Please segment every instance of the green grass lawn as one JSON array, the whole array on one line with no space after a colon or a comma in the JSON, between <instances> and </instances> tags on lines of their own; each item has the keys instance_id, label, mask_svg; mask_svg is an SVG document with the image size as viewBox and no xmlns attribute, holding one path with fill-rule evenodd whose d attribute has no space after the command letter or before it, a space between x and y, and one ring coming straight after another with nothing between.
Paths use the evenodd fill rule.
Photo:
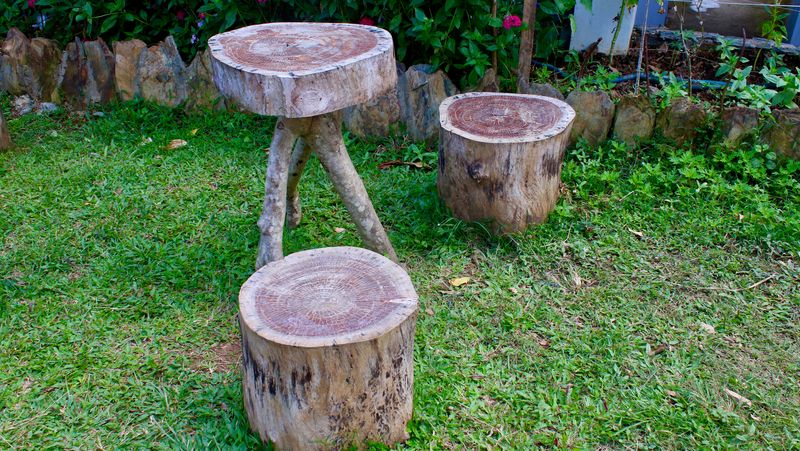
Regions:
<instances>
[{"instance_id":1,"label":"green grass lawn","mask_svg":"<svg viewBox=\"0 0 800 451\"><path fill-rule=\"evenodd\" d=\"M646 447L651 448L800 448L800 164L776 164L766 149L748 144L735 151L701 144L693 151L655 144L632 150L616 143L570 149L564 166L562 198L547 223L515 236L493 238L482 224L466 224L450 217L435 193L436 171L401 167L378 170L380 161L418 158L435 166L435 156L400 139L349 143L351 154L383 222L421 297L415 349L415 408L408 448ZM238 288L253 271L268 145L273 120L238 114L186 115L144 104L107 107L102 117L30 116L9 120L17 150L0 154L0 448L257 448L259 439L249 431L241 400L238 329L236 320ZM286 253L317 247L360 244L353 225L318 163L312 160L301 186L305 217L303 226L286 234ZM187 139L188 146L164 150L171 139ZM469 276L469 283L455 288L447 280ZM739 402L727 390L750 400Z\"/></svg>"}]
</instances>

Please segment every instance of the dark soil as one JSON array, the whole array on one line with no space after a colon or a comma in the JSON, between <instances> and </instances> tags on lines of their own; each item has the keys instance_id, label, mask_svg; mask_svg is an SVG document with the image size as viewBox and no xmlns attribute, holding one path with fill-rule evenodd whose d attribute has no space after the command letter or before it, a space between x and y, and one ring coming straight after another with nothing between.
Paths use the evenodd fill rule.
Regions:
<instances>
[{"instance_id":1,"label":"dark soil","mask_svg":"<svg viewBox=\"0 0 800 451\"><path fill-rule=\"evenodd\" d=\"M714 80L727 81L716 76L720 61L719 52L714 45L705 44L692 46L688 41L691 58L688 58L686 52L679 41L667 42L663 41L659 42L655 41L651 38L646 44L642 59L642 72L649 73L673 72L676 76L696 80ZM591 74L599 67L604 67L623 75L636 73L639 54L640 37L635 32L631 39L631 46L627 54L615 56L611 65L608 55L583 53L581 60L583 65L580 76ZM749 60L745 65L754 65L759 70L771 51L748 48L741 48L738 53ZM784 55L784 62L786 66L793 69L800 66L800 57L792 55ZM624 92L632 90L632 83L622 83L617 85L616 90ZM753 70L750 80L753 84L763 82L757 70ZM558 62L556 66L563 67L563 62ZM650 85L658 85L650 81Z\"/></svg>"}]
</instances>

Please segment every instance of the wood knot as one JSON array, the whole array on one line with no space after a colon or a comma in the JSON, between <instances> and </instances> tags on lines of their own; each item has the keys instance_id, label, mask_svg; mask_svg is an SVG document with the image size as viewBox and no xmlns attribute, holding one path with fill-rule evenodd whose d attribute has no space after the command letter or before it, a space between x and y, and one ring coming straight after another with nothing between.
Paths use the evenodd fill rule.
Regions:
<instances>
[{"instance_id":1,"label":"wood knot","mask_svg":"<svg viewBox=\"0 0 800 451\"><path fill-rule=\"evenodd\" d=\"M471 178L479 183L487 179L488 175L484 171L484 167L482 163L478 161L472 163L468 165L467 170L468 174Z\"/></svg>"},{"instance_id":2,"label":"wood knot","mask_svg":"<svg viewBox=\"0 0 800 451\"><path fill-rule=\"evenodd\" d=\"M276 124L276 128L279 130L284 130L285 128L285 124L281 121L280 121Z\"/></svg>"}]
</instances>

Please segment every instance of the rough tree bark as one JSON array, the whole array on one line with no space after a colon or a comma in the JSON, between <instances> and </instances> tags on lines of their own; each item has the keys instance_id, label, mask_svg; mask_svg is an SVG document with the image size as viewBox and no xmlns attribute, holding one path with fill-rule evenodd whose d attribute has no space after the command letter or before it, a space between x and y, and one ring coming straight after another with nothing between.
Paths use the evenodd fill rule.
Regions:
<instances>
[{"instance_id":1,"label":"rough tree bark","mask_svg":"<svg viewBox=\"0 0 800 451\"><path fill-rule=\"evenodd\" d=\"M469 93L448 98L440 107L441 129L437 186L440 195L456 217L469 221L491 220L497 233L508 233L522 231L530 224L543 222L558 200L562 159L575 113L568 104L548 97L515 94Z\"/></svg>"},{"instance_id":2,"label":"rough tree bark","mask_svg":"<svg viewBox=\"0 0 800 451\"><path fill-rule=\"evenodd\" d=\"M215 81L222 94L235 99L241 106L257 114L294 118L320 115L365 102L386 92L395 86L397 78L391 35L383 29L351 24L290 23L270 23L241 28L211 37L208 44L211 50Z\"/></svg>"},{"instance_id":3,"label":"rough tree bark","mask_svg":"<svg viewBox=\"0 0 800 451\"><path fill-rule=\"evenodd\" d=\"M307 144L303 138L298 138L293 151L289 174L287 189L287 199L288 207L286 220L289 228L296 228L300 223L302 219L302 211L298 188L301 177L307 163L312 153L313 149Z\"/></svg>"},{"instance_id":4,"label":"rough tree bark","mask_svg":"<svg viewBox=\"0 0 800 451\"><path fill-rule=\"evenodd\" d=\"M517 93L527 93L529 88L529 81L534 43L535 21L538 0L524 0L522 23L527 24L527 28L521 32L517 77Z\"/></svg>"},{"instance_id":5,"label":"rough tree bark","mask_svg":"<svg viewBox=\"0 0 800 451\"><path fill-rule=\"evenodd\" d=\"M4 117L2 111L0 111L0 150L6 150L11 148L11 143L9 131Z\"/></svg>"},{"instance_id":6,"label":"rough tree bark","mask_svg":"<svg viewBox=\"0 0 800 451\"><path fill-rule=\"evenodd\" d=\"M341 449L353 444L360 446L367 440L390 444L407 439L406 426L412 415L413 376L413 343L418 301L409 277L398 265L373 252L361 248L339 247L299 252L260 268L242 287L239 298L244 364L243 394L250 425L264 441L273 441L278 449Z\"/></svg>"},{"instance_id":7,"label":"rough tree bark","mask_svg":"<svg viewBox=\"0 0 800 451\"><path fill-rule=\"evenodd\" d=\"M282 258L282 234L284 221L295 228L301 221L300 201L297 188L303 170L312 150L316 152L348 209L366 246L395 260L397 256L344 147L341 132L341 109L375 98L393 88L397 80L391 35L387 31L374 27L348 24L286 23L271 23L247 27L214 36L209 41L215 82L221 93L251 111L259 114L281 116L278 125L291 131L277 130L271 149L263 214L258 223L262 232L257 266ZM295 150L290 149L296 138Z\"/></svg>"}]
</instances>

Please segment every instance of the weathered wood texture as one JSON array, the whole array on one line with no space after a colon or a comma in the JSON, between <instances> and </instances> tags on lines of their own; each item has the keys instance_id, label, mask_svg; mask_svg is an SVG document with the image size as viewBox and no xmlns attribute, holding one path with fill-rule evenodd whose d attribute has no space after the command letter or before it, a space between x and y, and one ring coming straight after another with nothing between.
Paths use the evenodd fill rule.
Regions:
<instances>
[{"instance_id":1,"label":"weathered wood texture","mask_svg":"<svg viewBox=\"0 0 800 451\"><path fill-rule=\"evenodd\" d=\"M307 163L311 156L312 148L306 144L303 138L298 138L293 151L289 172L287 188L287 199L288 207L287 211L286 222L289 228L294 228L298 227L302 219L302 212L301 203L299 195L299 183L303 172Z\"/></svg>"},{"instance_id":2,"label":"weathered wood texture","mask_svg":"<svg viewBox=\"0 0 800 451\"><path fill-rule=\"evenodd\" d=\"M523 230L530 224L543 222L558 200L562 159L575 113L569 105L554 98L529 95L484 93L470 93L447 98L440 107L441 126L438 177L437 184L440 195L455 216L468 221L491 220L498 233L509 233Z\"/></svg>"},{"instance_id":3,"label":"weathered wood texture","mask_svg":"<svg viewBox=\"0 0 800 451\"><path fill-rule=\"evenodd\" d=\"M4 117L2 111L0 111L0 150L5 150L10 149L11 145L10 134Z\"/></svg>"},{"instance_id":4,"label":"weathered wood texture","mask_svg":"<svg viewBox=\"0 0 800 451\"><path fill-rule=\"evenodd\" d=\"M313 116L335 111L370 100L394 87L397 78L392 39L388 32L380 28L350 24L291 23L269 23L246 27L217 35L209 40L215 82L223 95L234 99L243 107L254 113L292 118Z\"/></svg>"},{"instance_id":5,"label":"weathered wood texture","mask_svg":"<svg viewBox=\"0 0 800 451\"><path fill-rule=\"evenodd\" d=\"M301 222L301 207L298 186L303 170L312 150L316 153L351 215L366 246L395 260L397 256L371 203L361 180L351 162L342 138L340 112L343 108L365 102L392 89L398 81L391 34L377 27L347 24L291 23L269 23L242 28L212 37L209 41L215 82L221 93L254 113L280 116L270 152L263 211L259 223L261 237L256 267L282 258L282 237L285 221L292 228Z\"/></svg>"},{"instance_id":6,"label":"weathered wood texture","mask_svg":"<svg viewBox=\"0 0 800 451\"><path fill-rule=\"evenodd\" d=\"M270 440L280 449L341 449L351 444L361 445L367 440L390 444L407 439L406 426L412 415L413 387L413 345L418 299L408 275L398 265L368 250L348 246L299 252L260 268L242 287L239 298L244 362L243 389L244 402L252 429L265 441Z\"/></svg>"},{"instance_id":7,"label":"weathered wood texture","mask_svg":"<svg viewBox=\"0 0 800 451\"><path fill-rule=\"evenodd\" d=\"M366 247L397 261L397 256L367 194L366 190L349 157L342 138L340 113L331 113L315 117L294 119L280 118L277 124L270 149L265 191L265 199L261 217L258 222L261 233L256 268L283 257L282 240L285 221L292 227L296 227L301 221L301 211L298 186L302 172L311 151L315 152L349 212ZM303 141L295 145L295 140Z\"/></svg>"}]
</instances>

